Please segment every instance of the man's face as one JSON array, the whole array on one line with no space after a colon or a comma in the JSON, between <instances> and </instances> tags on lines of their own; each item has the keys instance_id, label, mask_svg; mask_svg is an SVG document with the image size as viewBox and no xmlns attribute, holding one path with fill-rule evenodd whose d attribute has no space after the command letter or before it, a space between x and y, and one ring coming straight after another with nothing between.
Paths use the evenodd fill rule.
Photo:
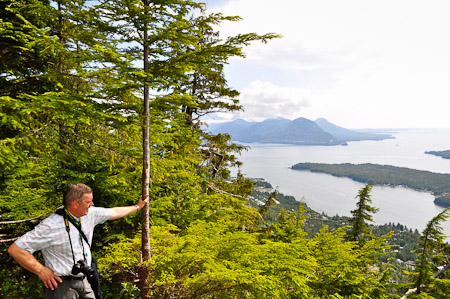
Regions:
<instances>
[{"instance_id":1,"label":"man's face","mask_svg":"<svg viewBox=\"0 0 450 299\"><path fill-rule=\"evenodd\" d=\"M81 199L82 199L81 203L77 202L77 217L81 217L87 215L88 213L89 208L92 206L94 206L93 199L93 194L91 193L89 194L84 194Z\"/></svg>"}]
</instances>

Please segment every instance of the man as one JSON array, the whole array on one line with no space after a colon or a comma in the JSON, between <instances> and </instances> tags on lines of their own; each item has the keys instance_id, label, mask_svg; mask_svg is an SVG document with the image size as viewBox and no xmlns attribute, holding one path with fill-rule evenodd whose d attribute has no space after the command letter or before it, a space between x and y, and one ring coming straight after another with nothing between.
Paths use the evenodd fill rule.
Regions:
<instances>
[{"instance_id":1,"label":"man","mask_svg":"<svg viewBox=\"0 0 450 299\"><path fill-rule=\"evenodd\" d=\"M24 268L36 274L44 284L44 298L60 299L65 298L79 298L94 299L95 296L91 287L84 274L80 273L73 274L72 270L77 261L83 261L90 266L92 261L90 246L92 242L94 227L107 221L118 219L139 211L148 201L140 199L136 205L131 206L108 208L93 207L93 193L90 187L83 184L73 184L69 188L64 198L65 217L70 218L72 222L66 223L62 215L55 213L45 219L31 231L22 236L12 244L8 250L9 254ZM32 254L40 249L45 260L45 267ZM80 225L82 230L89 242L88 245L75 225Z\"/></svg>"}]
</instances>

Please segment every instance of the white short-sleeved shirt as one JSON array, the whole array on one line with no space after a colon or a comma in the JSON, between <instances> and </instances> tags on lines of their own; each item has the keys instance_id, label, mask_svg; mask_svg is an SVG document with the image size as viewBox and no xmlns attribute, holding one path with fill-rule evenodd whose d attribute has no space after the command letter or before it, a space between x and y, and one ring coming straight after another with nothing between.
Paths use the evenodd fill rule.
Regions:
<instances>
[{"instance_id":1,"label":"white short-sleeved shirt","mask_svg":"<svg viewBox=\"0 0 450 299\"><path fill-rule=\"evenodd\" d=\"M57 214L52 214L41 222L32 230L28 232L15 241L16 245L32 254L37 251L41 250L46 266L54 271L55 275L60 276L66 276L70 275L74 264L71 248L63 217ZM81 217L81 227L90 244L92 243L94 227L105 222L111 217L112 213L111 209L96 207L90 207L86 216ZM69 222L70 234L75 261L84 260L83 255L83 247L88 265L91 265L92 258L89 246L80 235L79 231L73 224Z\"/></svg>"}]
</instances>

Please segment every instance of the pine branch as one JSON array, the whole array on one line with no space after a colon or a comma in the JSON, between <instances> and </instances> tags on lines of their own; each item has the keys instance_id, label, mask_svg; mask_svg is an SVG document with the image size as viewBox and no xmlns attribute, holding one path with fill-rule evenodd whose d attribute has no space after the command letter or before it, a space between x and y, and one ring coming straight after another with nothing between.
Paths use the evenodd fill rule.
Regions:
<instances>
[{"instance_id":1,"label":"pine branch","mask_svg":"<svg viewBox=\"0 0 450 299\"><path fill-rule=\"evenodd\" d=\"M447 264L440 269L431 277L436 278L437 278L443 274L446 271L450 268L450 264ZM409 295L414 294L417 292L417 288L412 288L414 289L409 289L404 295L401 299L406 299Z\"/></svg>"}]
</instances>

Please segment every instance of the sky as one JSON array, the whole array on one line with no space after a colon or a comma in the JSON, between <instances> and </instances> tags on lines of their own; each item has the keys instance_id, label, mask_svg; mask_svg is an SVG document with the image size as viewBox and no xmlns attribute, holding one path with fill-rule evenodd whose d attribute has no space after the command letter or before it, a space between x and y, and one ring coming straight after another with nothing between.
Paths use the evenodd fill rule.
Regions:
<instances>
[{"instance_id":1,"label":"sky","mask_svg":"<svg viewBox=\"0 0 450 299\"><path fill-rule=\"evenodd\" d=\"M254 32L259 34L272 33L281 34L282 38L263 43L254 43L245 49L247 58L232 58L225 69L228 85L240 91L240 102L245 110L240 113L215 115L211 122L229 121L238 118L250 121L261 121L268 118L282 117L292 119L303 117L313 120L322 117L339 126L356 129L373 128L450 128L450 1L436 0L286 0L208 0L208 11L240 16L243 21L224 23L218 28L223 36Z\"/></svg>"}]
</instances>

